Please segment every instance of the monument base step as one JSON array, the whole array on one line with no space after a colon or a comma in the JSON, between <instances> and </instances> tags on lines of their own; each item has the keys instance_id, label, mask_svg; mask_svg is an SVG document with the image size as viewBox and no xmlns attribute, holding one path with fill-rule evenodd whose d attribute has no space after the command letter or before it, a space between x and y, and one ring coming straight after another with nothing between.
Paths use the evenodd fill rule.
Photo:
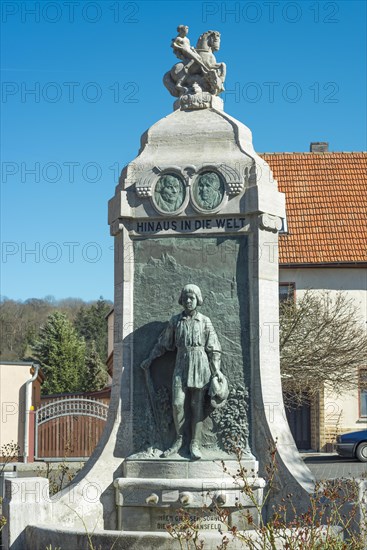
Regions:
<instances>
[{"instance_id":1,"label":"monument base step","mask_svg":"<svg viewBox=\"0 0 367 550\"><path fill-rule=\"evenodd\" d=\"M203 459L194 461L189 459L164 459L140 458L128 457L123 464L123 476L127 478L130 477L134 478L139 477L145 478L180 479L184 478L189 479L218 478L228 479L231 476L237 474L240 467L246 471L246 477L256 476L258 471L258 461L254 458L243 459L239 464L238 460L232 458L220 459Z\"/></svg>"},{"instance_id":2,"label":"monument base step","mask_svg":"<svg viewBox=\"0 0 367 550\"><path fill-rule=\"evenodd\" d=\"M252 515L253 524L257 525L259 520L256 504L260 507L262 502L265 481L254 473L243 478L235 478L227 472L218 468L218 477L204 477L199 478L175 477L162 478L140 477L127 477L117 478L114 483L116 492L116 501L118 513L118 529L132 531L155 531L166 530L167 525L177 525L189 521L195 523L199 531L216 530L226 531L229 527L235 526L239 529L248 529L249 525L245 516L245 510ZM181 474L187 474L187 470L182 467ZM136 472L133 467L134 473L141 473L139 467ZM207 468L214 466L208 462ZM146 473L151 469L147 467Z\"/></svg>"},{"instance_id":3,"label":"monument base step","mask_svg":"<svg viewBox=\"0 0 367 550\"><path fill-rule=\"evenodd\" d=\"M21 550L30 550L46 548L50 544L55 547L83 550L90 550L90 539L95 547L101 550L110 550L113 544L114 550L181 550L182 542L175 540L168 532L143 532L95 531L89 534L82 530L61 530L56 525L36 526L29 525L26 529L25 545ZM230 532L221 534L217 532L199 533L199 541L203 540L205 550L216 550L223 541L225 535L229 540L228 548L232 550L242 550L246 547L246 543L238 537L234 537ZM332 535L342 542L343 538L342 528L337 526L320 526L317 538L320 542L325 539L325 534ZM296 538L300 530L281 530L275 533L274 547L278 550L284 549L284 536ZM247 531L244 535L253 541L254 546L260 546L262 540L260 534L256 531ZM303 529L303 539L307 538L307 529Z\"/></svg>"}]
</instances>

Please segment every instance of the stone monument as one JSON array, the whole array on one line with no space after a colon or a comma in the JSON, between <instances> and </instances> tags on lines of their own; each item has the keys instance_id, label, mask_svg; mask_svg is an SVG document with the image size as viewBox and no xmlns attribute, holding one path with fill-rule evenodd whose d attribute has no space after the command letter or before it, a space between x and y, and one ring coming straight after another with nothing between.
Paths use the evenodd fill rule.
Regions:
<instances>
[{"instance_id":1,"label":"stone monument","mask_svg":"<svg viewBox=\"0 0 367 550\"><path fill-rule=\"evenodd\" d=\"M261 502L269 446L276 442L280 467L269 505L291 491L302 505L313 488L312 475L299 457L284 414L279 365L278 324L278 236L285 214L283 194L279 193L268 164L254 152L250 129L224 112L220 94L224 89L226 66L214 58L220 47L220 34L216 31L203 32L194 49L188 38L188 27L181 25L171 45L179 61L164 76L164 85L176 99L173 113L154 124L142 137L139 155L123 169L114 195L109 204L109 222L115 245L115 307L113 387L107 427L95 452L73 483L54 498L44 500L40 519L29 506L24 520L9 525L7 539L12 549L42 547L51 543L74 548L87 544L86 531L94 533L95 544L109 549L108 543L115 540L115 548L175 548L165 525L177 523L182 507L198 522L208 548L216 548L220 538L217 528L226 529L216 510L224 507L228 512L229 524L243 530L249 528L237 505L238 501L256 517L256 511L231 475L239 469L238 459L249 474L257 502ZM7 508L19 512L21 488L14 480L8 483Z\"/></svg>"}]
</instances>

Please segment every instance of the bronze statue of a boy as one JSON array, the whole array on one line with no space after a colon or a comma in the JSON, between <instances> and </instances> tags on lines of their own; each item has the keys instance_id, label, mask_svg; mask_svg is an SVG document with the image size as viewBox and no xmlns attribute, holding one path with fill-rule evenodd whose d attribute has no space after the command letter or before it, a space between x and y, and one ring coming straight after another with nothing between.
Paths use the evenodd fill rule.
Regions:
<instances>
[{"instance_id":1,"label":"bronze statue of a boy","mask_svg":"<svg viewBox=\"0 0 367 550\"><path fill-rule=\"evenodd\" d=\"M216 333L210 319L197 311L197 306L202 305L203 301L200 288L193 284L186 284L182 290L179 299L179 303L184 309L181 313L172 317L147 359L142 362L141 366L144 370L149 368L153 360L167 352L177 350L176 362L173 375L172 396L173 417L176 431L176 439L173 445L163 453L163 457L167 457L179 451L183 443L183 433L185 421L185 404L189 399L186 410L190 410L190 417L191 431L190 452L193 459L201 459L201 441L202 425L204 418L204 402L205 392L209 390L210 383L215 377L217 385L226 382L220 370L221 347Z\"/></svg>"}]
</instances>

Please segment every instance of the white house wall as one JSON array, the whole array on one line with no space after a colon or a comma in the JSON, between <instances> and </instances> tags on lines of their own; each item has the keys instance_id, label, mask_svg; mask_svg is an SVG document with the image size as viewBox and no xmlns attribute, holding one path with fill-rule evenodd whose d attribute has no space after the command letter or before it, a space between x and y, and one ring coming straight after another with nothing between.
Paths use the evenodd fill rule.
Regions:
<instances>
[{"instance_id":1,"label":"white house wall","mask_svg":"<svg viewBox=\"0 0 367 550\"><path fill-rule=\"evenodd\" d=\"M22 455L24 451L24 424L25 402L25 384L32 376L30 372L31 363L0 363L0 447L12 443L18 444L20 448L19 454Z\"/></svg>"},{"instance_id":2,"label":"white house wall","mask_svg":"<svg viewBox=\"0 0 367 550\"><path fill-rule=\"evenodd\" d=\"M314 268L280 269L279 279L280 283L295 283L296 299L301 298L307 289L314 289L321 292L325 290L330 291L331 296L341 291L345 292L353 301L358 310L362 326L367 327L367 268L350 268ZM359 408L358 389L356 385L356 390L337 396L325 390L325 405L324 409L325 419L325 439L330 442L334 440L335 432L351 431L366 428L366 420L359 417Z\"/></svg>"}]
</instances>

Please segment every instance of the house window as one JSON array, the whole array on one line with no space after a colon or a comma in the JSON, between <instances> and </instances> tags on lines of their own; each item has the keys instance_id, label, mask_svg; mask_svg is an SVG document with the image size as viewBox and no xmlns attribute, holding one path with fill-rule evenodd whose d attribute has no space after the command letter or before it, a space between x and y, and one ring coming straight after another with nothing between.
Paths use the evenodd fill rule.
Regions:
<instances>
[{"instance_id":1,"label":"house window","mask_svg":"<svg viewBox=\"0 0 367 550\"><path fill-rule=\"evenodd\" d=\"M367 417L367 369L360 369L359 374L359 401L360 417Z\"/></svg>"},{"instance_id":2,"label":"house window","mask_svg":"<svg viewBox=\"0 0 367 550\"><path fill-rule=\"evenodd\" d=\"M288 228L287 217L286 208L285 210L285 217L280 219L283 221L282 222L282 226L279 232L281 234L288 234Z\"/></svg>"},{"instance_id":3,"label":"house window","mask_svg":"<svg viewBox=\"0 0 367 550\"><path fill-rule=\"evenodd\" d=\"M289 300L294 300L295 298L295 283L290 282L288 283L280 283L279 286L279 301L281 302Z\"/></svg>"},{"instance_id":4,"label":"house window","mask_svg":"<svg viewBox=\"0 0 367 550\"><path fill-rule=\"evenodd\" d=\"M285 217L286 218L282 218L282 226L279 232L281 234L286 234L288 233L288 229L287 218Z\"/></svg>"}]
</instances>

